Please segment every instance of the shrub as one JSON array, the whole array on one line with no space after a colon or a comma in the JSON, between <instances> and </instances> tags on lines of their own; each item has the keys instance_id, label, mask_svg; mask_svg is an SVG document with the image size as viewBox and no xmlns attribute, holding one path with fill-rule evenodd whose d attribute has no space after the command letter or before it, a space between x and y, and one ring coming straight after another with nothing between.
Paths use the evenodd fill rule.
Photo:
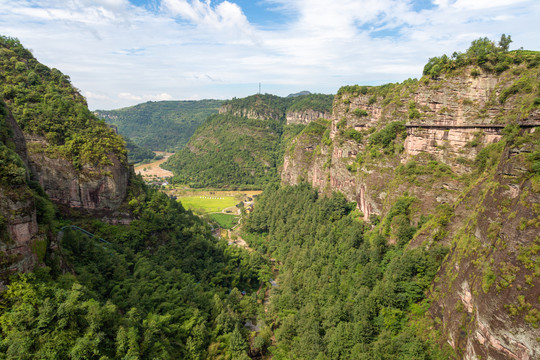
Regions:
<instances>
[{"instance_id":1,"label":"shrub","mask_svg":"<svg viewBox=\"0 0 540 360\"><path fill-rule=\"evenodd\" d=\"M405 131L405 126L402 122L396 121L388 124L382 129L379 131L374 133L370 136L369 141L371 145L378 145L383 147L388 147L397 136L401 133Z\"/></svg>"},{"instance_id":2,"label":"shrub","mask_svg":"<svg viewBox=\"0 0 540 360\"><path fill-rule=\"evenodd\" d=\"M416 108L416 104L412 99L409 103L408 108L408 115L409 119L416 119L420 118L421 114L420 113Z\"/></svg>"},{"instance_id":3,"label":"shrub","mask_svg":"<svg viewBox=\"0 0 540 360\"><path fill-rule=\"evenodd\" d=\"M476 68L473 68L471 71L471 76L473 76L475 78L479 76L480 74L480 70Z\"/></svg>"},{"instance_id":4,"label":"shrub","mask_svg":"<svg viewBox=\"0 0 540 360\"><path fill-rule=\"evenodd\" d=\"M343 132L343 136L346 138L354 140L359 143L362 142L363 138L363 133L351 128L349 128Z\"/></svg>"},{"instance_id":5,"label":"shrub","mask_svg":"<svg viewBox=\"0 0 540 360\"><path fill-rule=\"evenodd\" d=\"M357 108L353 112L354 115L358 117L364 117L368 116L368 112L366 110Z\"/></svg>"}]
</instances>

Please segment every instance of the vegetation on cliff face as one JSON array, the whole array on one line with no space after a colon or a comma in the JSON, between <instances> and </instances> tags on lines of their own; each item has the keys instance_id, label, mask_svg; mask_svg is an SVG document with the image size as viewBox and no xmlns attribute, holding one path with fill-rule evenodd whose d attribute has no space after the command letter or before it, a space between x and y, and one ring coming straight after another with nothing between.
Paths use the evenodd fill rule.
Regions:
<instances>
[{"instance_id":1,"label":"vegetation on cliff face","mask_svg":"<svg viewBox=\"0 0 540 360\"><path fill-rule=\"evenodd\" d=\"M50 153L64 157L71 161L77 169L85 165L97 167L110 164L109 155L113 154L119 157L123 162L127 159L123 140L110 129L104 122L99 120L88 110L86 101L70 83L69 78L56 69L51 69L38 62L27 49L22 46L18 40L12 38L0 36L0 95L8 106L24 133L38 135L46 139L48 146L46 150Z\"/></svg>"},{"instance_id":2,"label":"vegetation on cliff face","mask_svg":"<svg viewBox=\"0 0 540 360\"><path fill-rule=\"evenodd\" d=\"M219 100L201 100L199 101L170 101L148 102L125 108L114 110L98 110L94 112L108 123L117 126L119 133L129 138L138 146L155 151L168 151L173 152L183 148L197 128L211 115L216 114L223 101Z\"/></svg>"},{"instance_id":3,"label":"vegetation on cliff face","mask_svg":"<svg viewBox=\"0 0 540 360\"><path fill-rule=\"evenodd\" d=\"M12 138L13 133L12 129L8 126L6 121L7 111L4 103L0 98L0 184L5 186L14 185L20 185L24 183L26 178L26 170L22 161L15 151L15 145Z\"/></svg>"},{"instance_id":4,"label":"vegetation on cliff face","mask_svg":"<svg viewBox=\"0 0 540 360\"><path fill-rule=\"evenodd\" d=\"M295 185L304 178L318 187L318 191L328 194L338 189L363 212L365 221L375 233L384 237L383 243L390 248L403 248L403 254L442 246L450 250L421 302L411 305L406 315L407 332L417 334L417 339L427 352L419 358L456 358L539 357L537 328L540 323L538 301L538 267L533 265L538 259L539 194L538 177L538 122L540 118L539 53L532 51L509 52L484 38L472 43L466 55L456 57L468 61L457 67L455 60L441 58L431 61L433 66L447 62L448 66L415 80L375 87L349 86L341 88L334 102L333 123L313 137L300 136L295 141L297 146L286 154L286 162L301 168L288 167L281 178ZM274 243L271 229L252 227L250 231L253 243L270 252L278 259L289 259L288 253L299 253L283 270L288 273L275 297L282 298L290 283L300 301L286 303L290 313L277 312L278 337L288 315L297 322L315 306L302 311L301 304L310 302L302 298L302 287L309 288L302 279L312 275L295 265L331 254L334 248L328 251L302 251L303 242L294 243L303 227L291 225L291 236L285 231L278 237L283 241ZM408 354L390 335L379 335L366 348L370 355L383 359L391 358L392 350L398 350L402 359ZM292 336L284 337L286 347L279 354L299 354L307 350L301 339L308 336L304 326ZM319 353L309 357L334 358L322 321L319 325ZM260 208L263 221L277 219L275 228L287 227L292 220L278 218L283 209L265 215L266 203L255 205L254 218ZM431 349L448 347L452 348L445 354L430 353ZM340 291L349 290L336 278L333 284ZM319 229L315 229L305 242L317 239ZM325 279L327 272L313 276L319 283ZM374 240L368 228L364 235L373 246ZM493 49L483 58L479 47ZM281 250L283 243L298 245ZM384 324L384 313L380 312L379 325ZM379 352L378 344L384 344L385 354ZM293 212L288 216L296 220L299 215ZM335 266L341 269L342 261L334 261ZM345 321L350 321L351 315L346 312ZM350 349L349 359L357 355ZM384 274L387 269L383 267L377 274ZM381 336L389 343L381 343ZM341 242L333 246L339 249Z\"/></svg>"}]
</instances>

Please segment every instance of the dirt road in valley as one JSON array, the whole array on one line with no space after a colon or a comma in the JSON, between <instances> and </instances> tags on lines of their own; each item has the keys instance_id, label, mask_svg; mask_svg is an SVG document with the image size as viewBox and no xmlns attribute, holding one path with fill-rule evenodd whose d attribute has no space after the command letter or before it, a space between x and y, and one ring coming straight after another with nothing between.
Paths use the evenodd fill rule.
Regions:
<instances>
[{"instance_id":1,"label":"dirt road in valley","mask_svg":"<svg viewBox=\"0 0 540 360\"><path fill-rule=\"evenodd\" d=\"M157 155L163 155L163 159L147 164L140 165L135 168L135 172L142 175L144 179L149 178L157 177L162 178L174 176L172 172L161 168L160 165L166 161L174 153L161 152L155 151L154 153Z\"/></svg>"}]
</instances>

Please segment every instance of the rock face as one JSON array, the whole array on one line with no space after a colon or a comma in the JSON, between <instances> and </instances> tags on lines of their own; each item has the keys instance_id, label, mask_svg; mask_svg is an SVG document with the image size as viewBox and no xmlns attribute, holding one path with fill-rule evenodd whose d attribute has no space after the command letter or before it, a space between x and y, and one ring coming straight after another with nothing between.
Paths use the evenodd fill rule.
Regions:
<instances>
[{"instance_id":1,"label":"rock face","mask_svg":"<svg viewBox=\"0 0 540 360\"><path fill-rule=\"evenodd\" d=\"M249 108L240 108L238 109L234 108L230 105L224 105L219 108L219 114L230 114L235 116L261 120L266 120L270 119L279 121L283 115L282 113L275 109L263 109Z\"/></svg>"},{"instance_id":2,"label":"rock face","mask_svg":"<svg viewBox=\"0 0 540 360\"><path fill-rule=\"evenodd\" d=\"M33 194L25 183L17 184L0 184L0 289L4 284L8 275L15 271L27 271L33 269L39 261L37 250L46 246L46 239L42 234L38 234L39 230L37 220ZM3 120L12 135L5 139L0 139L1 143L7 144L11 143L15 151L23 161L27 162L26 144L22 132L8 109L4 108L5 116Z\"/></svg>"},{"instance_id":3,"label":"rock face","mask_svg":"<svg viewBox=\"0 0 540 360\"><path fill-rule=\"evenodd\" d=\"M481 182L466 195L455 210L456 214L469 214L463 218L457 216L453 218L449 227L453 237L452 248L446 261L442 264L432 297L434 301L431 309L432 317L441 319L441 329L450 344L463 359L538 359L540 354L538 322L540 317L538 310L538 265L537 250L540 243L538 236L538 210L534 204L540 204L540 193L532 188L531 180L523 180L523 170L526 166L526 154L533 150L531 144L520 149L508 148L503 152L502 159L492 178Z\"/></svg>"},{"instance_id":4,"label":"rock face","mask_svg":"<svg viewBox=\"0 0 540 360\"><path fill-rule=\"evenodd\" d=\"M409 246L424 246L439 240L452 249L437 275L439 280L432 295L431 317L438 323L442 341L450 344L459 359L537 359L540 355L538 323L540 311L538 301L538 258L538 218L539 188L529 181L527 155L538 150L538 127L540 123L540 109L532 105L534 94L519 94L501 100L501 94L512 87L527 70L523 66L508 70L499 76L492 73L472 77L470 69L435 80L430 79L378 88L341 91L335 96L328 136L321 132L315 135L300 134L285 155L281 176L282 183L291 184L306 180L322 193L342 192L349 201L354 201L366 221L377 215L384 216L397 198L405 194L416 198L414 217L433 214L441 207L452 213L448 224L435 226L415 237ZM467 192L470 184L463 180L473 171L479 154L491 144L496 144L502 139L504 127L510 123L519 124L522 136L537 144L535 148L505 146L498 169ZM384 137L390 134L394 140L385 143ZM373 134L379 136L379 144L374 144Z\"/></svg>"},{"instance_id":5,"label":"rock face","mask_svg":"<svg viewBox=\"0 0 540 360\"><path fill-rule=\"evenodd\" d=\"M0 186L0 217L4 219L4 229L0 235L0 251L1 263L0 288L2 287L9 274L16 271L28 271L34 268L40 261L36 252L36 247L42 247L43 255L46 244L46 236L38 234L38 226L36 218L36 210L32 194L26 186L20 186L12 189L7 189Z\"/></svg>"},{"instance_id":6,"label":"rock face","mask_svg":"<svg viewBox=\"0 0 540 360\"><path fill-rule=\"evenodd\" d=\"M72 208L81 208L89 211L100 210L112 211L117 210L126 197L129 174L128 167L120 162L116 156L110 154L109 159L113 164L102 169L96 169L85 166L79 171L75 169L71 162L61 158L52 158L47 156L45 152L39 151L31 151L29 155L29 164L33 175L49 196L51 200L58 204ZM43 138L35 136L27 136L28 145L33 149L46 148L47 144Z\"/></svg>"},{"instance_id":7,"label":"rock face","mask_svg":"<svg viewBox=\"0 0 540 360\"><path fill-rule=\"evenodd\" d=\"M468 172L472 161L484 146L499 141L506 122L518 119L528 127L540 124L540 110L532 110L525 119L521 114L514 115L514 102L508 101L502 105L494 101L502 89L510 87L517 78L485 74L475 77L462 75L424 82L396 86L383 97L377 94L347 93L338 94L334 100L330 133L331 145L321 144L319 152L306 161L306 153L296 147L286 154L281 174L283 183L295 184L300 180L305 180L323 191L339 190L345 194L350 201L358 201L358 208L363 211L367 219L372 212L380 213L383 208L384 197L376 189L380 188L381 174L420 156L428 157L446 164L459 174ZM406 137L403 143L404 151L397 157L386 159L386 165L374 161L351 171L358 156L366 150L366 141L359 142L343 136L344 131L351 129L362 133L365 139L373 131L393 121L400 121L406 126ZM448 194L432 193L435 198L446 199ZM321 138L314 140L310 147L316 148Z\"/></svg>"},{"instance_id":8,"label":"rock face","mask_svg":"<svg viewBox=\"0 0 540 360\"><path fill-rule=\"evenodd\" d=\"M313 121L314 121L320 118L324 118L328 119L331 117L331 113L322 112L309 109L302 111L292 111L286 113L286 125L295 124L302 124L306 125Z\"/></svg>"}]
</instances>

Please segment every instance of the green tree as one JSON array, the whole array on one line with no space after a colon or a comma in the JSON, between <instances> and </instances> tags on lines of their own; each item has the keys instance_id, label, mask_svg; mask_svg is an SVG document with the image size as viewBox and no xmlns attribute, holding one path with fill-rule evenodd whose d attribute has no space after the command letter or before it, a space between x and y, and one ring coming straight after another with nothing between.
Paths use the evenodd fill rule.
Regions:
<instances>
[{"instance_id":1,"label":"green tree","mask_svg":"<svg viewBox=\"0 0 540 360\"><path fill-rule=\"evenodd\" d=\"M237 325L236 325L232 333L230 333L229 344L229 348L234 359L238 358L246 353L248 346L244 338Z\"/></svg>"},{"instance_id":2,"label":"green tree","mask_svg":"<svg viewBox=\"0 0 540 360\"><path fill-rule=\"evenodd\" d=\"M509 47L512 42L511 36L509 35L502 34L498 44L502 51L507 52L509 49Z\"/></svg>"}]
</instances>

